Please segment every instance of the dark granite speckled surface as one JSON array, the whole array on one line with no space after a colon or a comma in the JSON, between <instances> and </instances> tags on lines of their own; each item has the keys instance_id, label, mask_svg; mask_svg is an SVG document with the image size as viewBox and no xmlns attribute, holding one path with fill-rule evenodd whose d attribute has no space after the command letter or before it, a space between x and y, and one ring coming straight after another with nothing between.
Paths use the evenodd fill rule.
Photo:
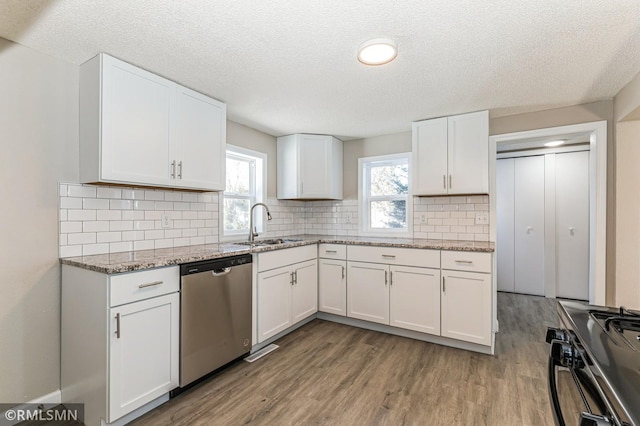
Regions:
<instances>
[{"instance_id":1,"label":"dark granite speckled surface","mask_svg":"<svg viewBox=\"0 0 640 426\"><path fill-rule=\"evenodd\" d=\"M323 243L409 248L462 251L485 252L494 252L495 244L491 242L458 241L440 240L385 238L372 238L368 237L315 235L306 234L284 237L284 243L264 246L257 245L252 247L235 243L226 243L190 246L150 250L65 258L60 259L60 263L108 274L113 274L212 259L248 253L257 253L312 244Z\"/></svg>"}]
</instances>

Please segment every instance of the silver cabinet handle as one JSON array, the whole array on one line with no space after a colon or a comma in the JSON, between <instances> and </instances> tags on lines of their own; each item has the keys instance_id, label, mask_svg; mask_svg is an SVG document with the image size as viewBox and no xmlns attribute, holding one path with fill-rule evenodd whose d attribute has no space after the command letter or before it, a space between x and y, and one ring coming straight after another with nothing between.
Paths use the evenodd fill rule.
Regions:
<instances>
[{"instance_id":1,"label":"silver cabinet handle","mask_svg":"<svg viewBox=\"0 0 640 426\"><path fill-rule=\"evenodd\" d=\"M445 282L445 278L443 275L442 280L442 288L443 290L441 291L446 292Z\"/></svg>"},{"instance_id":2,"label":"silver cabinet handle","mask_svg":"<svg viewBox=\"0 0 640 426\"><path fill-rule=\"evenodd\" d=\"M447 190L445 189L447 189L446 182L446 175L443 174L443 189Z\"/></svg>"},{"instance_id":3,"label":"silver cabinet handle","mask_svg":"<svg viewBox=\"0 0 640 426\"><path fill-rule=\"evenodd\" d=\"M385 287L388 283L388 271L385 270Z\"/></svg>"},{"instance_id":4,"label":"silver cabinet handle","mask_svg":"<svg viewBox=\"0 0 640 426\"><path fill-rule=\"evenodd\" d=\"M472 261L464 260L455 260L455 263L468 264L473 264L473 262Z\"/></svg>"},{"instance_id":5,"label":"silver cabinet handle","mask_svg":"<svg viewBox=\"0 0 640 426\"><path fill-rule=\"evenodd\" d=\"M452 187L452 176L453 175L449 174L449 189L453 188Z\"/></svg>"},{"instance_id":6,"label":"silver cabinet handle","mask_svg":"<svg viewBox=\"0 0 640 426\"><path fill-rule=\"evenodd\" d=\"M163 284L163 281L157 281L153 282L141 284L137 287L142 288L150 287L158 285Z\"/></svg>"},{"instance_id":7,"label":"silver cabinet handle","mask_svg":"<svg viewBox=\"0 0 640 426\"><path fill-rule=\"evenodd\" d=\"M176 178L176 162L175 160L171 162L171 178L174 179Z\"/></svg>"},{"instance_id":8,"label":"silver cabinet handle","mask_svg":"<svg viewBox=\"0 0 640 426\"><path fill-rule=\"evenodd\" d=\"M337 250L325 250L325 253L328 253L337 254Z\"/></svg>"},{"instance_id":9,"label":"silver cabinet handle","mask_svg":"<svg viewBox=\"0 0 640 426\"><path fill-rule=\"evenodd\" d=\"M397 257L394 255L390 255L382 254L381 257L383 258L394 259Z\"/></svg>"},{"instance_id":10,"label":"silver cabinet handle","mask_svg":"<svg viewBox=\"0 0 640 426\"><path fill-rule=\"evenodd\" d=\"M116 321L116 329L115 334L118 339L120 338L120 313L117 313L115 317Z\"/></svg>"},{"instance_id":11,"label":"silver cabinet handle","mask_svg":"<svg viewBox=\"0 0 640 426\"><path fill-rule=\"evenodd\" d=\"M345 277L345 268L344 266L340 267L342 268L342 279L346 278Z\"/></svg>"},{"instance_id":12,"label":"silver cabinet handle","mask_svg":"<svg viewBox=\"0 0 640 426\"><path fill-rule=\"evenodd\" d=\"M228 274L231 272L231 268L229 267L218 270L213 270L211 271L213 276L223 276Z\"/></svg>"},{"instance_id":13,"label":"silver cabinet handle","mask_svg":"<svg viewBox=\"0 0 640 426\"><path fill-rule=\"evenodd\" d=\"M293 287L294 283L294 277L293 279L294 273L292 272L290 272L290 283Z\"/></svg>"},{"instance_id":14,"label":"silver cabinet handle","mask_svg":"<svg viewBox=\"0 0 640 426\"><path fill-rule=\"evenodd\" d=\"M394 272L390 271L389 276L389 282L392 287L393 284L393 273Z\"/></svg>"},{"instance_id":15,"label":"silver cabinet handle","mask_svg":"<svg viewBox=\"0 0 640 426\"><path fill-rule=\"evenodd\" d=\"M297 270L293 272L294 276L294 284L295 284L299 283L297 281Z\"/></svg>"},{"instance_id":16,"label":"silver cabinet handle","mask_svg":"<svg viewBox=\"0 0 640 426\"><path fill-rule=\"evenodd\" d=\"M179 161L178 166L178 179L182 179L183 163L182 161Z\"/></svg>"}]
</instances>

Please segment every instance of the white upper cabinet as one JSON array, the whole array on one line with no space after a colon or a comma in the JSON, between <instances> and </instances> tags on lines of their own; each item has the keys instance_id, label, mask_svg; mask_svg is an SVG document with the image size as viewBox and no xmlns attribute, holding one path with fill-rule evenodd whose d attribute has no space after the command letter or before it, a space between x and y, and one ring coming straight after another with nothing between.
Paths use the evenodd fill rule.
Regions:
<instances>
[{"instance_id":1,"label":"white upper cabinet","mask_svg":"<svg viewBox=\"0 0 640 426\"><path fill-rule=\"evenodd\" d=\"M413 195L474 194L488 194L488 110L472 113L421 121L413 123L412 149L413 153Z\"/></svg>"},{"instance_id":2,"label":"white upper cabinet","mask_svg":"<svg viewBox=\"0 0 640 426\"><path fill-rule=\"evenodd\" d=\"M226 105L154 74L104 54L100 54L80 67L80 180L84 183L108 183L208 190L224 190L226 135Z\"/></svg>"},{"instance_id":3,"label":"white upper cabinet","mask_svg":"<svg viewBox=\"0 0 640 426\"><path fill-rule=\"evenodd\" d=\"M277 198L282 199L342 199L343 189L343 145L341 141L331 136L321 135L295 134L277 138Z\"/></svg>"}]
</instances>

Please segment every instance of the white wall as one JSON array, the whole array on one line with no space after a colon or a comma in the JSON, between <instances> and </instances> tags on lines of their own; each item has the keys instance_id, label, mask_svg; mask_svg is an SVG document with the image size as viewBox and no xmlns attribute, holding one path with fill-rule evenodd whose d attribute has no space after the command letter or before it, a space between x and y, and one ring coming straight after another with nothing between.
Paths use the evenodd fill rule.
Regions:
<instances>
[{"instance_id":1,"label":"white wall","mask_svg":"<svg viewBox=\"0 0 640 426\"><path fill-rule=\"evenodd\" d=\"M623 305L629 308L640 309L640 281L639 277L640 269L640 222L638 218L638 212L640 208L640 194L638 190L638 185L640 181L640 171L638 167L640 159L640 73L620 91L614 99L616 166L616 251L615 277L616 282L615 305Z\"/></svg>"},{"instance_id":2,"label":"white wall","mask_svg":"<svg viewBox=\"0 0 640 426\"><path fill-rule=\"evenodd\" d=\"M0 197L2 204L0 211L0 262L2 274L0 300L0 402L17 403L34 399L59 389L60 317L60 270L58 260L58 180L78 180L78 67L63 62L0 38L0 141L2 164L0 168Z\"/></svg>"}]
</instances>

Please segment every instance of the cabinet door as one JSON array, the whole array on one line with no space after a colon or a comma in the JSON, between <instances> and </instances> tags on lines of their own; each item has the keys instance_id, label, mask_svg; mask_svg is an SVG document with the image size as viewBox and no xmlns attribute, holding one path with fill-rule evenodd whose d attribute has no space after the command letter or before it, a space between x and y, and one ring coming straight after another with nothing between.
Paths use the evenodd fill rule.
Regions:
<instances>
[{"instance_id":1,"label":"cabinet door","mask_svg":"<svg viewBox=\"0 0 640 426\"><path fill-rule=\"evenodd\" d=\"M299 197L311 199L316 198L326 198L330 197L331 189L331 136L309 135L299 135L298 144L298 160L300 176L299 187Z\"/></svg>"},{"instance_id":2,"label":"cabinet door","mask_svg":"<svg viewBox=\"0 0 640 426\"><path fill-rule=\"evenodd\" d=\"M188 188L214 190L224 190L225 186L226 140L226 105L192 90L176 85L174 93L175 97L172 126L172 161L176 160L175 186Z\"/></svg>"},{"instance_id":3,"label":"cabinet door","mask_svg":"<svg viewBox=\"0 0 640 426\"><path fill-rule=\"evenodd\" d=\"M430 195L447 194L447 177L448 173L447 168L447 117L437 119L427 120L413 123L412 142L413 162L412 160L413 178L413 186L412 190L414 195Z\"/></svg>"},{"instance_id":4,"label":"cabinet door","mask_svg":"<svg viewBox=\"0 0 640 426\"><path fill-rule=\"evenodd\" d=\"M341 260L319 259L319 310L325 312L337 315L346 316L346 262Z\"/></svg>"},{"instance_id":5,"label":"cabinet door","mask_svg":"<svg viewBox=\"0 0 640 426\"><path fill-rule=\"evenodd\" d=\"M514 270L515 276L514 280L515 292L520 293L543 296L545 292L544 267L545 206L545 163L544 156L515 158L514 185L515 190L514 203Z\"/></svg>"},{"instance_id":6,"label":"cabinet door","mask_svg":"<svg viewBox=\"0 0 640 426\"><path fill-rule=\"evenodd\" d=\"M556 239L557 297L587 300L589 296L589 151L569 153L556 154Z\"/></svg>"},{"instance_id":7,"label":"cabinet door","mask_svg":"<svg viewBox=\"0 0 640 426\"><path fill-rule=\"evenodd\" d=\"M492 316L491 287L491 274L452 271L442 270L441 322L441 335L447 337L484 345L491 345Z\"/></svg>"},{"instance_id":8,"label":"cabinet door","mask_svg":"<svg viewBox=\"0 0 640 426\"><path fill-rule=\"evenodd\" d=\"M488 110L479 112L448 117L448 194L488 194L488 167Z\"/></svg>"},{"instance_id":9,"label":"cabinet door","mask_svg":"<svg viewBox=\"0 0 640 426\"><path fill-rule=\"evenodd\" d=\"M292 325L317 312L318 308L318 273L317 260L315 259L310 261L294 265L294 284L291 289L292 293Z\"/></svg>"},{"instance_id":10,"label":"cabinet door","mask_svg":"<svg viewBox=\"0 0 640 426\"><path fill-rule=\"evenodd\" d=\"M172 82L111 57L103 55L102 103L101 119L101 154L96 152L91 155L101 155L100 178L107 181L167 186L171 185L170 172L170 118Z\"/></svg>"},{"instance_id":11,"label":"cabinet door","mask_svg":"<svg viewBox=\"0 0 640 426\"><path fill-rule=\"evenodd\" d=\"M434 269L398 266L390 266L390 325L420 332L440 335L440 269Z\"/></svg>"},{"instance_id":12,"label":"cabinet door","mask_svg":"<svg viewBox=\"0 0 640 426\"><path fill-rule=\"evenodd\" d=\"M497 257L497 287L499 291L515 292L514 277L515 277L514 262L514 199L515 195L514 188L514 158L502 159L496 161L496 209L497 243L496 251Z\"/></svg>"},{"instance_id":13,"label":"cabinet door","mask_svg":"<svg viewBox=\"0 0 640 426\"><path fill-rule=\"evenodd\" d=\"M258 315L257 329L259 343L280 332L292 325L291 319L292 303L291 299L293 282L293 273L289 266L264 272L258 273L257 294L258 304L257 302Z\"/></svg>"},{"instance_id":14,"label":"cabinet door","mask_svg":"<svg viewBox=\"0 0 640 426\"><path fill-rule=\"evenodd\" d=\"M178 385L179 337L179 293L167 295L124 305L110 309L109 403L109 423L166 393Z\"/></svg>"},{"instance_id":15,"label":"cabinet door","mask_svg":"<svg viewBox=\"0 0 640 426\"><path fill-rule=\"evenodd\" d=\"M388 279L389 269L388 265L383 265L371 263L355 262L347 262L347 289L348 293L347 300L347 316L383 324L389 324L389 296Z\"/></svg>"}]
</instances>

